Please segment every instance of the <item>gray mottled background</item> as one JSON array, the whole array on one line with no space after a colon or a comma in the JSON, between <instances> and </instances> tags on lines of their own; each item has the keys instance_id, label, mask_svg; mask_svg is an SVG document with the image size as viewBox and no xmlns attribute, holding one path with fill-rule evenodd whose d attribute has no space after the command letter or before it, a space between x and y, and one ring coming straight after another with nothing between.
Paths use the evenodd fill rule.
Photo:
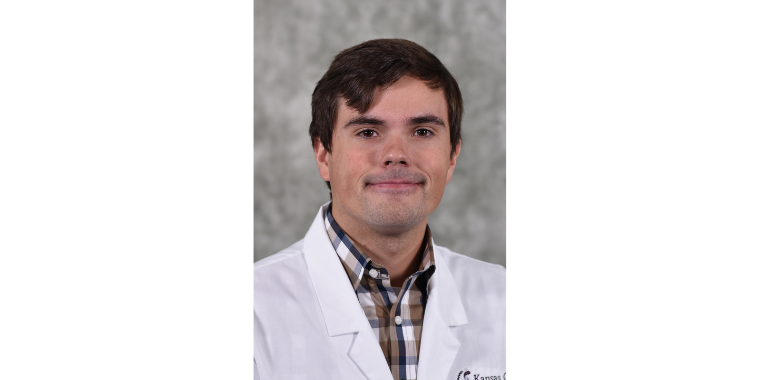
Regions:
<instances>
[{"instance_id":1,"label":"gray mottled background","mask_svg":"<svg viewBox=\"0 0 760 380\"><path fill-rule=\"evenodd\" d=\"M310 121L310 95L334 56L342 50L366 40L378 38L405 38L419 43L438 57L458 81L463 94L465 109L462 131L464 142L454 175L437 210L431 216L429 222L436 243L478 259L505 265L505 2L489 0L460 1L455 0L376 1L334 0L256 0L254 14L254 103L254 259L259 260L278 251L303 238L320 206L329 200L328 190L318 174L308 132Z\"/></svg>"}]
</instances>

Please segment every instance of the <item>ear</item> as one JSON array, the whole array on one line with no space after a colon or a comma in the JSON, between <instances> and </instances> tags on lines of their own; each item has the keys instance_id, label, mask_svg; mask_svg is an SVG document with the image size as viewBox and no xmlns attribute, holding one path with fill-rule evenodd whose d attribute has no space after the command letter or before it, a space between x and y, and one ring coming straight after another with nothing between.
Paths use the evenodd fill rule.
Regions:
<instances>
[{"instance_id":1,"label":"ear","mask_svg":"<svg viewBox=\"0 0 760 380\"><path fill-rule=\"evenodd\" d=\"M330 181L329 168L329 162L331 158L331 154L325 149L319 138L317 138L314 144L314 148L315 156L318 168L321 178L325 181Z\"/></svg>"},{"instance_id":2,"label":"ear","mask_svg":"<svg viewBox=\"0 0 760 380\"><path fill-rule=\"evenodd\" d=\"M454 153L451 157L450 161L450 165L448 169L446 183L447 183L451 180L456 164L457 158L460 152L461 146L461 139L457 144Z\"/></svg>"}]
</instances>

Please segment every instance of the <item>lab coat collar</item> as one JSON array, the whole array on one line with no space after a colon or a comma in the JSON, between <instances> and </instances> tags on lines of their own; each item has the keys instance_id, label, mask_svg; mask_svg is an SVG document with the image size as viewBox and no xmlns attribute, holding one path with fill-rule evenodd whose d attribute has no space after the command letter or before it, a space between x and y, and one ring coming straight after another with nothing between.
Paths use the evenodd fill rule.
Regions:
<instances>
[{"instance_id":1,"label":"lab coat collar","mask_svg":"<svg viewBox=\"0 0 760 380\"><path fill-rule=\"evenodd\" d=\"M326 325L327 331L330 337L351 333L358 333L350 350L350 355L365 375L371 378L387 378L390 373L381 351L362 309L357 300L352 286L327 234L324 223L324 214L327 204L321 207L304 240L304 256ZM446 257L441 253L442 249L433 243L436 269L428 284L429 294L425 313L418 369L418 380L445 378L458 351L460 344L451 327L467 324L468 320L452 275L446 263Z\"/></svg>"},{"instance_id":2,"label":"lab coat collar","mask_svg":"<svg viewBox=\"0 0 760 380\"><path fill-rule=\"evenodd\" d=\"M356 333L350 346L341 348L342 353L348 351L348 355L366 379L373 379L392 380L392 376L381 349L365 315L357 300L355 292L327 234L324 222L324 214L327 205L323 205L306 235L304 242L304 256L315 292L316 293L329 336L333 337L351 333Z\"/></svg>"},{"instance_id":3,"label":"lab coat collar","mask_svg":"<svg viewBox=\"0 0 760 380\"><path fill-rule=\"evenodd\" d=\"M327 234L324 224L324 214L327 204L321 207L305 237L304 254L324 318L326 322L329 335L334 336L359 331L364 314L357 302L352 302L357 298L342 265ZM448 326L457 326L469 323L452 275L441 252L441 248L433 243L435 258L436 270L428 285L429 295L428 302L437 305L444 324Z\"/></svg>"},{"instance_id":4,"label":"lab coat collar","mask_svg":"<svg viewBox=\"0 0 760 380\"><path fill-rule=\"evenodd\" d=\"M417 380L432 380L445 378L449 372L461 345L453 330L457 326L468 324L468 320L452 275L448 267L441 248L434 244L436 270L428 285L429 293L424 319L418 365Z\"/></svg>"},{"instance_id":5,"label":"lab coat collar","mask_svg":"<svg viewBox=\"0 0 760 380\"><path fill-rule=\"evenodd\" d=\"M428 293L429 291L428 306L431 302L439 308L440 315L447 326L459 326L469 323L457 289L456 284L440 247L433 243L433 250L435 255L435 273L431 278L428 284Z\"/></svg>"},{"instance_id":6,"label":"lab coat collar","mask_svg":"<svg viewBox=\"0 0 760 380\"><path fill-rule=\"evenodd\" d=\"M328 237L324 223L324 214L327 205L323 205L320 209L304 239L304 256L321 309L329 335L334 336L350 333L358 332L362 326L362 322L367 322L363 312L359 305L354 291L337 254Z\"/></svg>"}]
</instances>

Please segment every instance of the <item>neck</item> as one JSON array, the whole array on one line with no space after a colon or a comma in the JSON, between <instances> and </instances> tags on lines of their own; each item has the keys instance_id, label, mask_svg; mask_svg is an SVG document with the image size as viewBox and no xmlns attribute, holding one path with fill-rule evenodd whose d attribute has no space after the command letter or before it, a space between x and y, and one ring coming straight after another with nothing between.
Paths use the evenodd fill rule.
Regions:
<instances>
[{"instance_id":1,"label":"neck","mask_svg":"<svg viewBox=\"0 0 760 380\"><path fill-rule=\"evenodd\" d=\"M400 287L406 279L418 270L422 257L422 251L427 223L427 219L409 229L399 232L390 233L376 230L365 224L356 222L350 217L333 207L332 213L335 220L343 231L348 235L359 250L375 262L387 269L391 280L391 286Z\"/></svg>"}]
</instances>

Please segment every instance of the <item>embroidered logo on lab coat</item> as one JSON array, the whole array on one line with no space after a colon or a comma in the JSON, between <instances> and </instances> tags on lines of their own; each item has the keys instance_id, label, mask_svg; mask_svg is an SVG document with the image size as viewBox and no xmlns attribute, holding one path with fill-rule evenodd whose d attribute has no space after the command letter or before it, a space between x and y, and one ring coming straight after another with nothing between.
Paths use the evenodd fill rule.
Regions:
<instances>
[{"instance_id":1,"label":"embroidered logo on lab coat","mask_svg":"<svg viewBox=\"0 0 760 380\"><path fill-rule=\"evenodd\" d=\"M477 369L469 370L465 367L459 372L457 376L457 380L506 380L506 372L498 371L492 369L488 369L478 370Z\"/></svg>"}]
</instances>

